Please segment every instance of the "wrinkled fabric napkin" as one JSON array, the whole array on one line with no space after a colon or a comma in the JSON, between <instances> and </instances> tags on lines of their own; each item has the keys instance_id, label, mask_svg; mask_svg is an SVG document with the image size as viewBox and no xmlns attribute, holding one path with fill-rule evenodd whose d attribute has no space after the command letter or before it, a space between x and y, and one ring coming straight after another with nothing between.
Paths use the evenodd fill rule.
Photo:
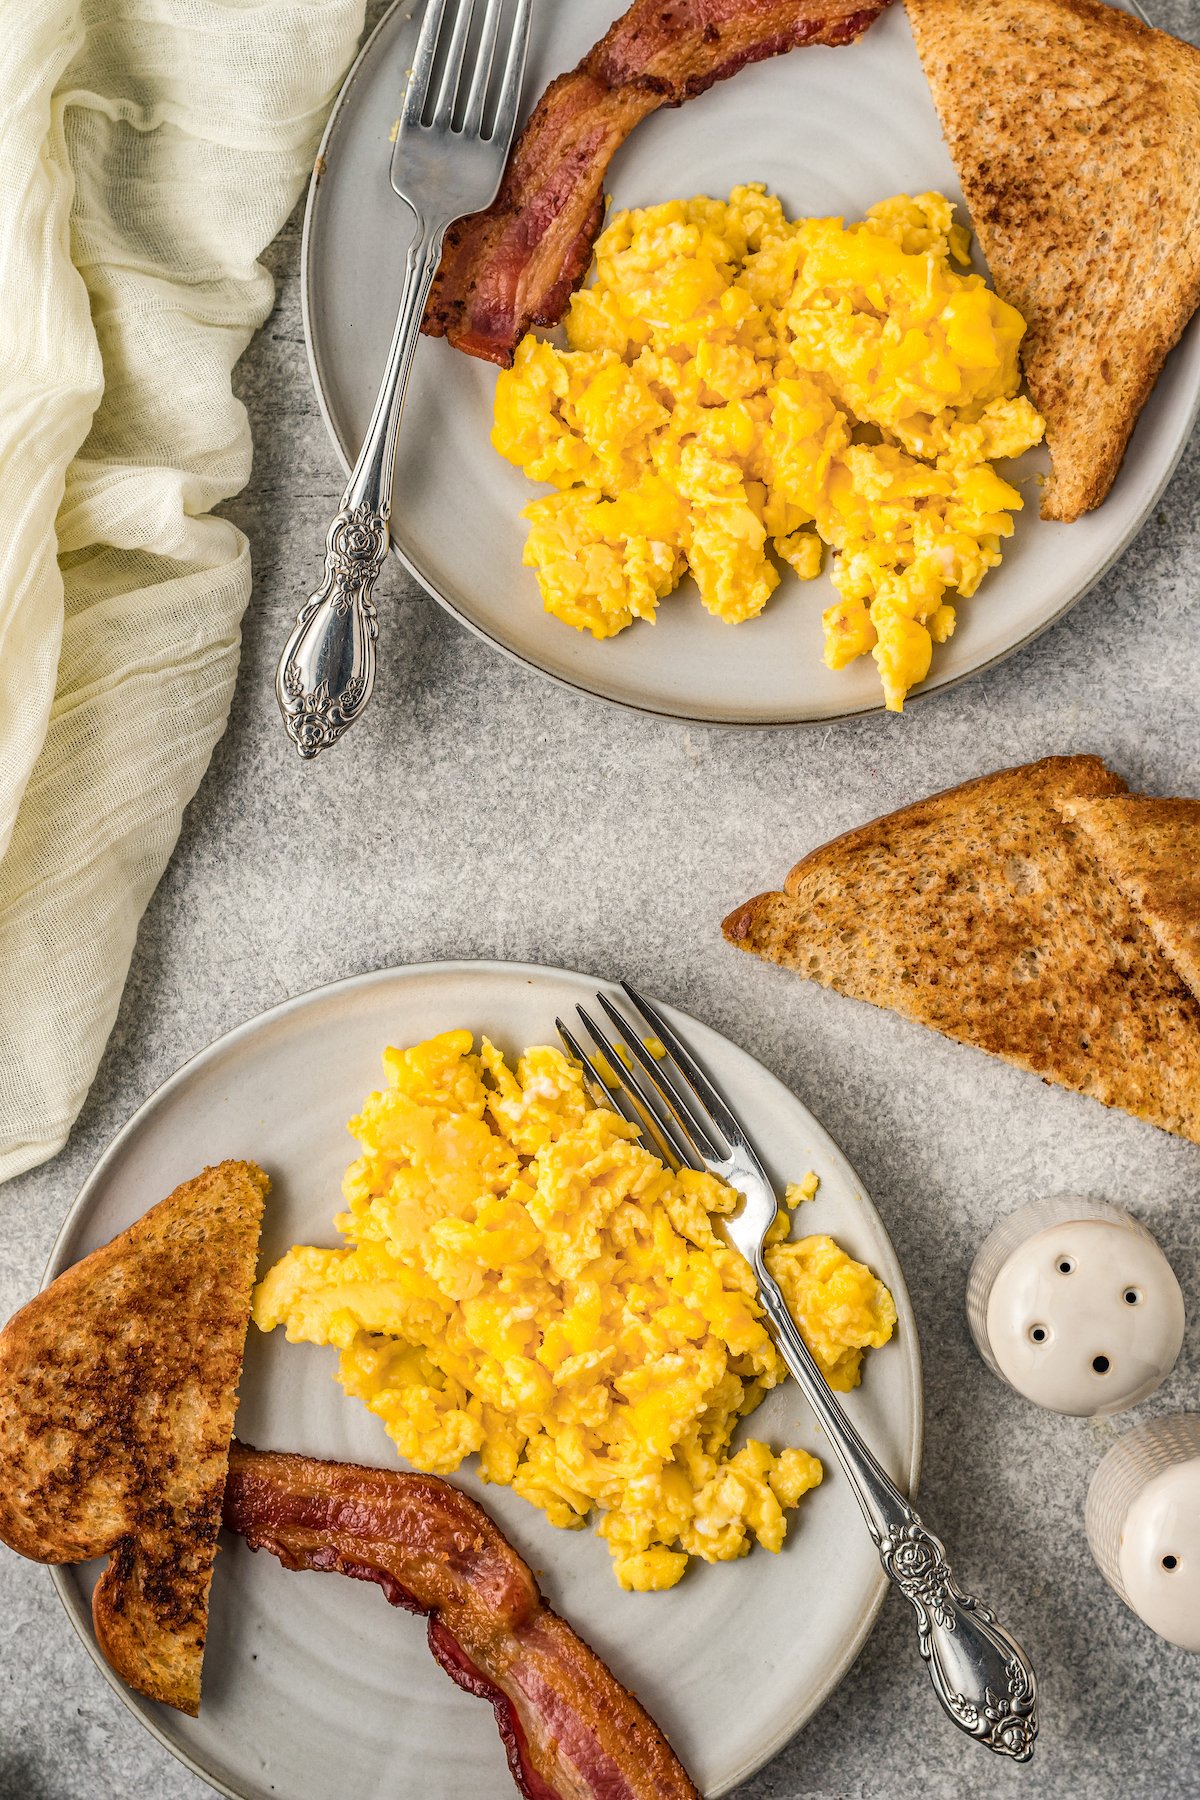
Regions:
<instances>
[{"instance_id":1,"label":"wrinkled fabric napkin","mask_svg":"<svg viewBox=\"0 0 1200 1800\"><path fill-rule=\"evenodd\" d=\"M231 369L272 306L272 281L255 260L289 216L310 167L324 118L363 25L363 0L6 0L0 61L0 639L0 1181L60 1149L86 1094L114 1020L139 921L228 716L251 577L246 539L211 509L245 486L252 446L243 409L231 394Z\"/></svg>"}]
</instances>

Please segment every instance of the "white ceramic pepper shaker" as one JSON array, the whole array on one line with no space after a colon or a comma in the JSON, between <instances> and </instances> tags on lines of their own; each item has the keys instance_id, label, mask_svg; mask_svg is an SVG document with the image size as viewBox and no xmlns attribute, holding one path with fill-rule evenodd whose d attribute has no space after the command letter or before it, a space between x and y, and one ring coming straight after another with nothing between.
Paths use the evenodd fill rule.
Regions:
<instances>
[{"instance_id":1,"label":"white ceramic pepper shaker","mask_svg":"<svg viewBox=\"0 0 1200 1800\"><path fill-rule=\"evenodd\" d=\"M1113 1445L1097 1468L1088 1493L1085 1518L1088 1541L1099 1569L1123 1601L1156 1633L1184 1649L1200 1652L1200 1414L1182 1414L1153 1420L1136 1427Z\"/></svg>"},{"instance_id":2,"label":"white ceramic pepper shaker","mask_svg":"<svg viewBox=\"0 0 1200 1800\"><path fill-rule=\"evenodd\" d=\"M1119 1412L1149 1397L1172 1369L1182 1346L1185 1319L1182 1293L1171 1266L1151 1234L1123 1208L1078 1196L1062 1195L1031 1202L1000 1222L981 1246L969 1275L967 1317L976 1346L992 1370L1033 1403L1061 1413L1087 1417Z\"/></svg>"}]
</instances>

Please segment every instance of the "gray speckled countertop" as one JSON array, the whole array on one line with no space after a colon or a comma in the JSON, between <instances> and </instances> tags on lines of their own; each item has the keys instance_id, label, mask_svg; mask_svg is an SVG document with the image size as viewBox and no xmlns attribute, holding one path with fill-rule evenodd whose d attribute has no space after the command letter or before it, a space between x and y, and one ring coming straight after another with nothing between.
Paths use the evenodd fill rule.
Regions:
<instances>
[{"instance_id":1,"label":"gray speckled countertop","mask_svg":"<svg viewBox=\"0 0 1200 1800\"><path fill-rule=\"evenodd\" d=\"M927 1420L923 1492L968 1581L977 1581L1025 1641L1042 1675L1044 1727L1036 1761L1026 1770L993 1762L942 1722L912 1651L908 1608L893 1596L857 1665L815 1721L741 1792L738 1800L886 1800L918 1790L933 1799L1192 1800L1200 1791L1200 1661L1157 1640L1124 1610L1092 1566L1081 1528L1086 1484L1104 1449L1135 1417L1200 1406L1200 1150L900 1021L794 980L723 945L718 922L733 903L777 881L804 850L873 815L997 766L1055 752L1094 750L1149 792L1200 794L1200 439L1195 440L1152 519L1122 561L1068 617L1008 663L896 718L761 735L683 728L580 699L488 650L392 568L384 582L387 621L378 698L345 747L309 768L285 747L271 691L274 656L311 575L317 523L333 511L340 478L307 380L300 323L298 216L270 251L280 302L236 376L254 425L258 456L251 486L228 511L250 537L256 574L233 722L186 817L178 849L143 922L124 1004L92 1094L66 1151L0 1196L0 1317L34 1292L62 1216L110 1135L170 1072L214 1037L284 997L362 969L441 958L502 956L632 978L724 1030L790 1083L841 1144L880 1208L907 1272L925 1357ZM968 1339L963 1308L966 1269L993 1219L1030 1196L1069 1188L1126 1202L1154 1229L1181 1278L1191 1314L1184 1356L1153 1401L1117 1422L1084 1422L1036 1413L988 1375ZM142 1731L83 1653L42 1571L0 1550L0 1795L6 1800L196 1800L209 1791ZM1160 23L1200 38L1196 0L1155 0Z\"/></svg>"}]
</instances>

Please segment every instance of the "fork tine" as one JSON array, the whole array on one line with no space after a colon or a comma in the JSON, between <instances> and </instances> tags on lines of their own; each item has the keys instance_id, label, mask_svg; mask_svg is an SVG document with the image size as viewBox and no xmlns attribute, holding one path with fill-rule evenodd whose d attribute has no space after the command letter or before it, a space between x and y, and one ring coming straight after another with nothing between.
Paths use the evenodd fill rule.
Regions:
<instances>
[{"instance_id":1,"label":"fork tine","mask_svg":"<svg viewBox=\"0 0 1200 1800\"><path fill-rule=\"evenodd\" d=\"M402 126L417 126L425 109L447 0L427 0L402 111Z\"/></svg>"},{"instance_id":2,"label":"fork tine","mask_svg":"<svg viewBox=\"0 0 1200 1800\"><path fill-rule=\"evenodd\" d=\"M556 1017L556 1026L569 1054L583 1067L585 1074L605 1103L629 1123L642 1131L642 1122L624 1093L618 1089L614 1091L605 1083L593 1062L561 1019Z\"/></svg>"},{"instance_id":3,"label":"fork tine","mask_svg":"<svg viewBox=\"0 0 1200 1800\"><path fill-rule=\"evenodd\" d=\"M624 1018L602 993L598 993L596 999L609 1020L616 1028L629 1053L649 1077L661 1105L687 1139L691 1140L703 1156L713 1161L722 1161L723 1153L713 1142L694 1106L678 1090L677 1084L671 1080L668 1070L656 1061L642 1043L636 1029L631 1030L629 1021Z\"/></svg>"},{"instance_id":4,"label":"fork tine","mask_svg":"<svg viewBox=\"0 0 1200 1800\"><path fill-rule=\"evenodd\" d=\"M747 1150L758 1161L757 1154L736 1118L705 1076L682 1041L655 1007L641 996L631 983L622 980L621 986L634 1008L664 1045L716 1126L730 1146Z\"/></svg>"},{"instance_id":5,"label":"fork tine","mask_svg":"<svg viewBox=\"0 0 1200 1800\"><path fill-rule=\"evenodd\" d=\"M474 0L457 0L455 19L440 86L431 121L433 129L450 130L456 100L462 77L466 46L473 12Z\"/></svg>"},{"instance_id":6,"label":"fork tine","mask_svg":"<svg viewBox=\"0 0 1200 1800\"><path fill-rule=\"evenodd\" d=\"M701 1165L696 1148L689 1140L686 1133L669 1116L665 1116L661 1103L648 1092L638 1076L621 1057L615 1043L608 1039L581 1005L576 1010L593 1041L612 1067L619 1083L638 1103L661 1147L654 1152L661 1156L664 1148L667 1153L665 1159L693 1167ZM622 1037L626 1036L626 1027L621 1020Z\"/></svg>"},{"instance_id":7,"label":"fork tine","mask_svg":"<svg viewBox=\"0 0 1200 1800\"><path fill-rule=\"evenodd\" d=\"M636 1129L644 1147L666 1164L671 1164L673 1154L664 1136L658 1131L657 1122L651 1114L649 1122L629 1099L629 1090L620 1084L614 1091L604 1080L596 1066L561 1019L556 1019L556 1025L569 1054L580 1063L594 1089L600 1105L608 1107ZM615 1065L617 1070L622 1069L618 1058Z\"/></svg>"},{"instance_id":8,"label":"fork tine","mask_svg":"<svg viewBox=\"0 0 1200 1800\"><path fill-rule=\"evenodd\" d=\"M498 96L496 115L491 134L492 138L507 144L512 134L520 98L531 13L532 0L517 0L508 52Z\"/></svg>"},{"instance_id":9,"label":"fork tine","mask_svg":"<svg viewBox=\"0 0 1200 1800\"><path fill-rule=\"evenodd\" d=\"M462 126L463 136L474 137L481 134L485 103L495 54L495 48L505 0L487 0L477 50L474 74L468 94Z\"/></svg>"}]
</instances>

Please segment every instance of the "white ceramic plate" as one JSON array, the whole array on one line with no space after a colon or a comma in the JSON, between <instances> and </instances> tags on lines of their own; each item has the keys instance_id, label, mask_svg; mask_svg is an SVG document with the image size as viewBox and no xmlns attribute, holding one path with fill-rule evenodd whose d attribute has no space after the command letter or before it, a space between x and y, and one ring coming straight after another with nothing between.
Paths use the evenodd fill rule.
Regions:
<instances>
[{"instance_id":1,"label":"white ceramic plate","mask_svg":"<svg viewBox=\"0 0 1200 1800\"><path fill-rule=\"evenodd\" d=\"M489 436L496 371L437 342L422 340L410 388L395 477L392 521L396 553L425 587L462 621L500 648L572 687L645 710L700 722L765 725L835 719L880 708L878 677L869 656L836 674L822 664L820 613L835 597L827 576L802 584L788 572L760 618L734 628L704 613L688 580L657 616L602 644L544 614L533 571L522 567L522 506L541 491L492 451ZM724 197L736 183L758 180L779 193L792 216L840 214L852 219L891 193L935 189L962 200L901 5L900 0L853 46L802 49L743 71L677 111L662 111L641 125L613 162L609 187L617 208L702 193ZM404 0L387 14L364 51L329 123L306 216L303 283L306 335L318 398L343 464L361 443L390 334L411 218L389 184L389 142L421 12L419 0ZM960 606L956 636L936 652L925 694L993 664L1042 631L1074 603L1126 547L1158 499L1200 411L1200 318L1189 327L1144 411L1114 490L1099 511L1069 526L1040 520L1037 472L1048 466L1041 450L1013 465L1027 501L1000 569L989 573L978 596ZM530 105L554 75L574 65L622 8L621 0L537 0L526 88ZM382 681L387 680L389 622L385 607Z\"/></svg>"},{"instance_id":2,"label":"white ceramic plate","mask_svg":"<svg viewBox=\"0 0 1200 1800\"><path fill-rule=\"evenodd\" d=\"M246 1800L509 1800L513 1791L490 1708L460 1692L431 1660L421 1621L389 1607L375 1588L338 1577L288 1573L272 1558L225 1537L214 1580L201 1714L195 1721L132 1695L100 1659L90 1629L90 1594L99 1566L53 1570L56 1585L82 1638L124 1701L168 1748L221 1791ZM227 1035L179 1071L132 1119L104 1155L64 1225L46 1279L109 1239L201 1166L229 1157L257 1159L273 1177L262 1244L263 1268L295 1242L333 1243L341 1173L354 1151L344 1123L381 1079L380 1050L462 1024L512 1050L555 1039L554 1020L596 991L587 977L533 967L476 963L413 967L350 980L289 1002ZM867 1637L885 1590L877 1559L846 1482L827 1458L824 1484L804 1500L784 1551L712 1568L696 1565L670 1594L633 1596L617 1589L604 1543L591 1532L561 1533L506 1488L483 1488L466 1469L455 1478L485 1504L537 1573L548 1597L651 1708L704 1792L717 1796L757 1768L818 1708L847 1670ZM895 1479L915 1486L923 1431L919 1351L907 1290L884 1226L840 1152L800 1103L753 1059L709 1029L673 1013L752 1130L780 1182L815 1168L822 1184L803 1226L831 1233L889 1283L900 1317L894 1342L869 1357L864 1383L847 1404ZM380 1422L342 1394L333 1377L336 1352L250 1331L236 1430L249 1443L390 1467L397 1461ZM810 1414L789 1382L754 1415L754 1431L775 1441L821 1448Z\"/></svg>"}]
</instances>

